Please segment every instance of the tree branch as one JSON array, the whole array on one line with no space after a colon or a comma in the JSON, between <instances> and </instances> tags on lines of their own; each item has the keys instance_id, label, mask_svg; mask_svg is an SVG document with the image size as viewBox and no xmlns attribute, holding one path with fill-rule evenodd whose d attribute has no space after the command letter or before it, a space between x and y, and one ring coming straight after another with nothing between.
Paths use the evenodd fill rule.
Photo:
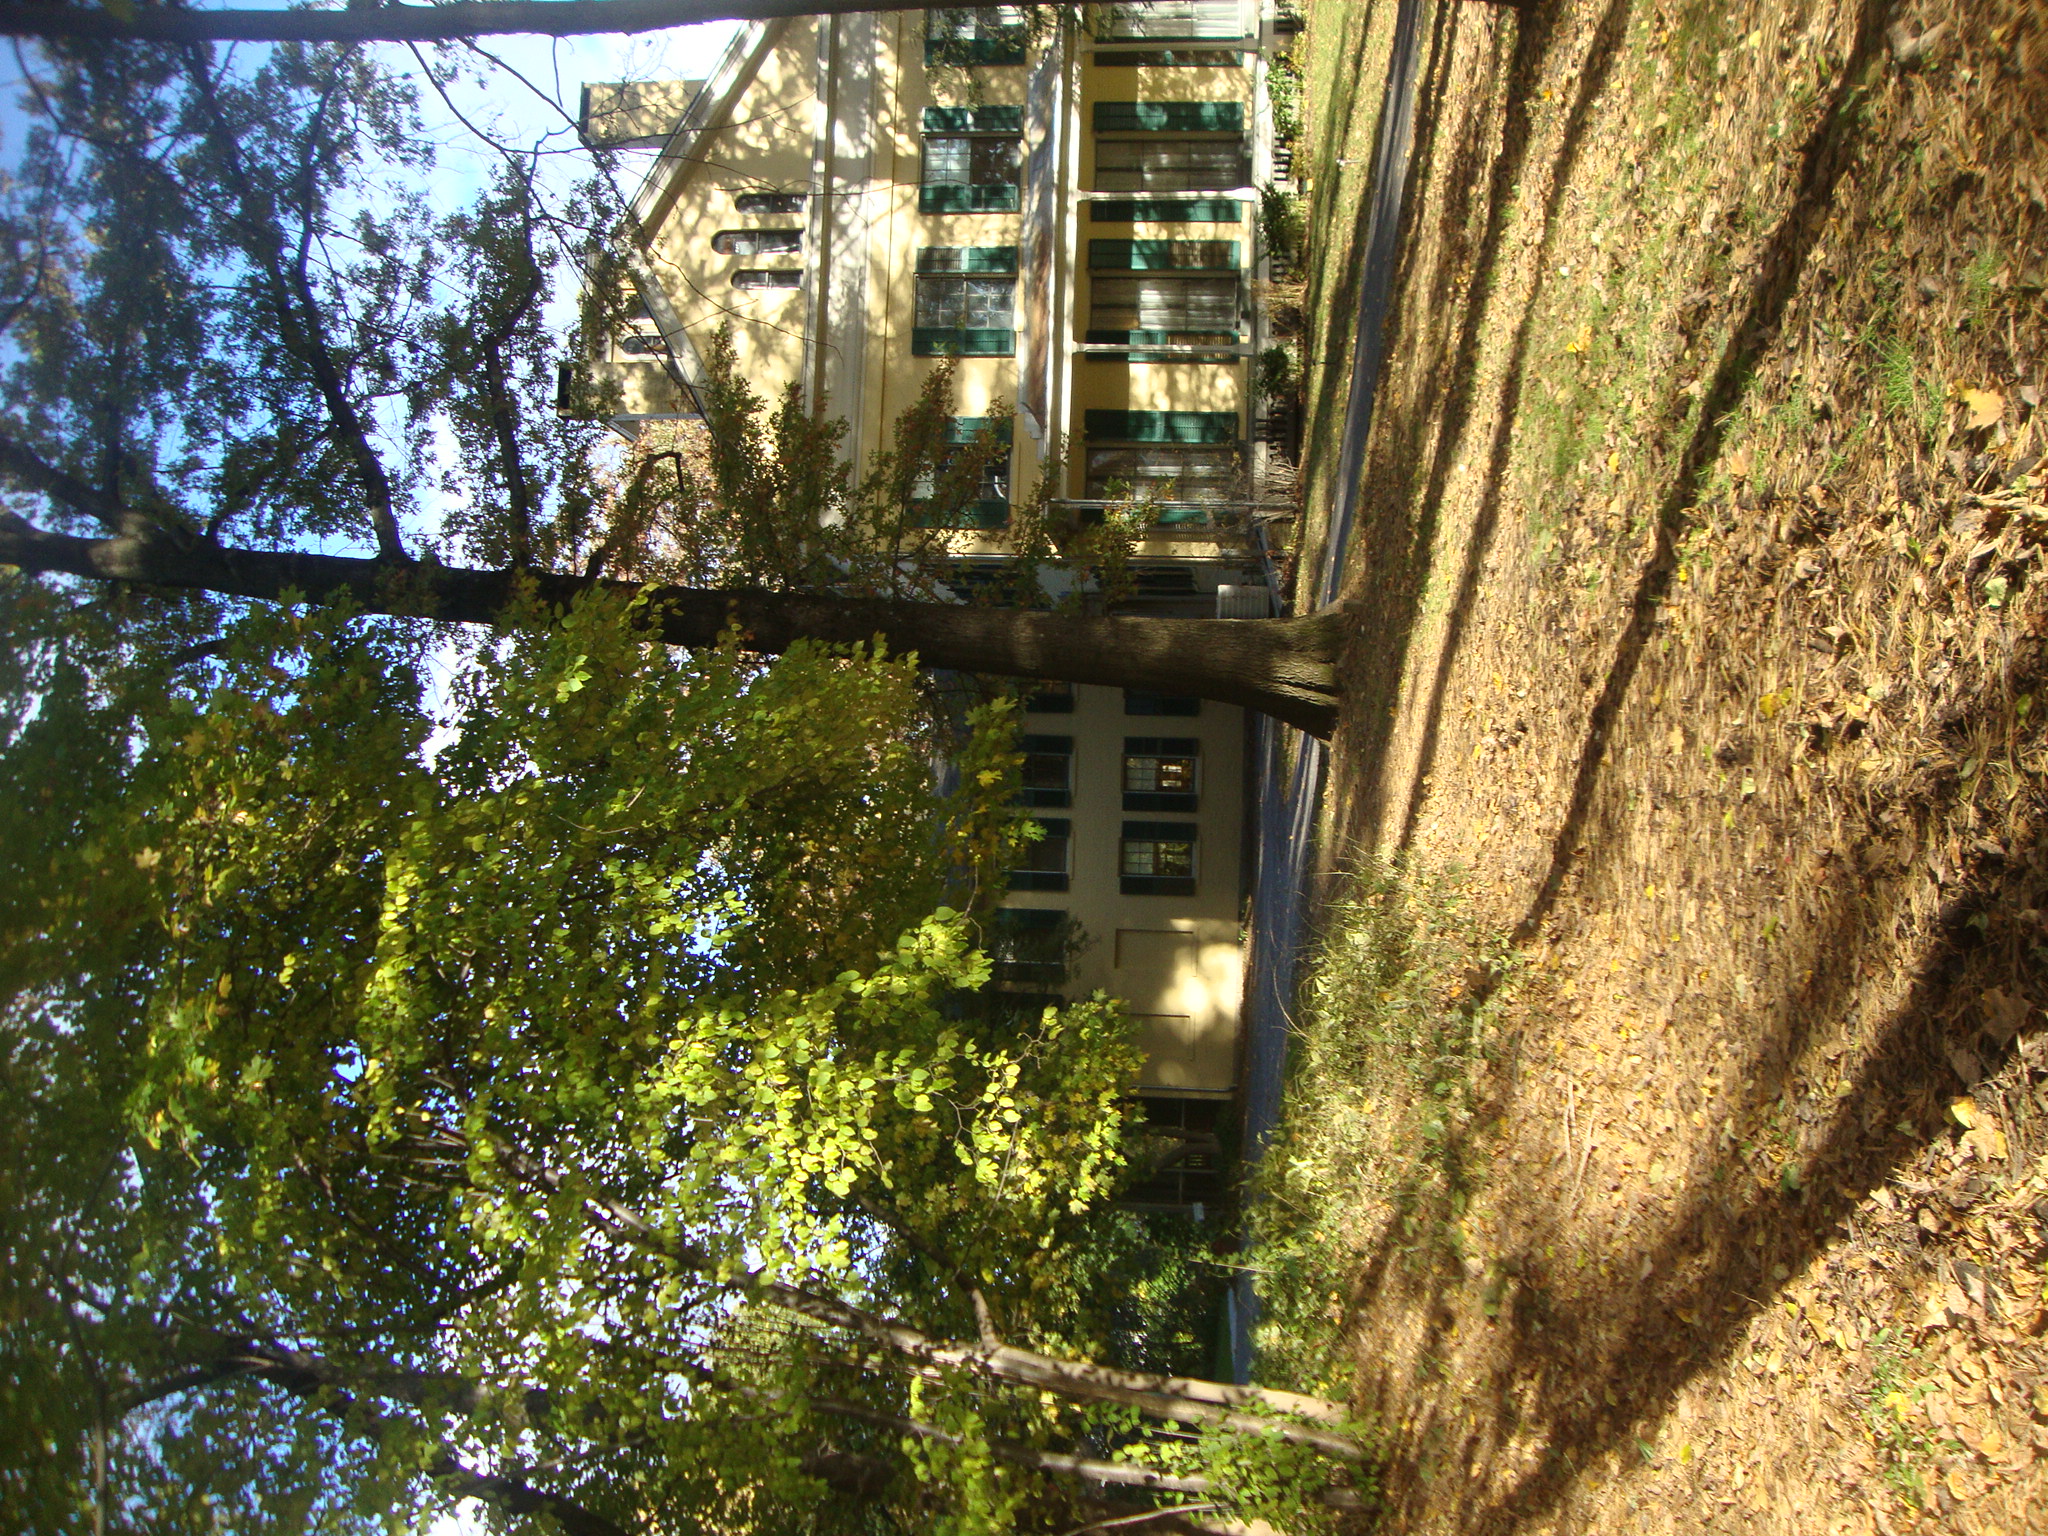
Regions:
<instances>
[{"instance_id":1,"label":"tree branch","mask_svg":"<svg viewBox=\"0 0 2048 1536\"><path fill-rule=\"evenodd\" d=\"M1117 1403L1164 1421L1203 1425L1305 1445L1335 1459L1355 1463L1365 1460L1366 1450L1356 1439L1334 1428L1348 1418L1340 1404L1289 1392L1122 1370L1093 1363L1063 1360L1007 1345L966 1345L932 1338L908 1324L872 1313L842 1300L754 1273L726 1282L731 1289L859 1337L919 1363L1046 1391L1074 1400ZM660 1231L624 1203L567 1179L508 1145L493 1141L493 1152L512 1172L530 1182L577 1196L598 1226L631 1245L699 1273L715 1273L719 1266L710 1254Z\"/></svg>"},{"instance_id":2,"label":"tree branch","mask_svg":"<svg viewBox=\"0 0 2048 1536\"><path fill-rule=\"evenodd\" d=\"M100 7L27 4L0 4L0 34L103 41L128 39L193 43L213 41L308 42L427 41L512 33L565 36L593 33L636 33L722 20L764 20L807 15L924 9L901 0L465 0L447 5L404 5L342 10L206 10L143 4L118 12ZM1056 0L1021 0L1027 4L1052 4Z\"/></svg>"},{"instance_id":3,"label":"tree branch","mask_svg":"<svg viewBox=\"0 0 2048 1536\"><path fill-rule=\"evenodd\" d=\"M410 563L395 517L395 497L391 482L328 344L324 316L307 274L304 244L295 262L287 263L279 228L256 203L260 182L245 165L235 127L227 121L205 54L193 49L187 63L197 96L206 109L206 136L229 169L238 200L239 220L250 255L262 276L285 350L305 366L332 424L360 479L380 559L393 563ZM313 220L311 179L326 108L341 84L337 74L320 99L304 145L300 181L301 216L309 239Z\"/></svg>"},{"instance_id":4,"label":"tree branch","mask_svg":"<svg viewBox=\"0 0 2048 1536\"><path fill-rule=\"evenodd\" d=\"M349 1427L379 1440L398 1425L387 1416L357 1411L359 1393L388 1397L422 1408L447 1408L473 1414L488 1395L478 1385L456 1377L384 1367L360 1373L310 1353L232 1340L219 1358L198 1365L125 1398L123 1412L189 1388L237 1378L269 1381L321 1409L340 1416ZM427 1473L446 1493L483 1500L512 1515L541 1515L549 1518L568 1536L630 1536L625 1527L559 1494L535 1487L520 1476L479 1472L445 1451L427 1466Z\"/></svg>"},{"instance_id":5,"label":"tree branch","mask_svg":"<svg viewBox=\"0 0 2048 1536\"><path fill-rule=\"evenodd\" d=\"M92 518L113 533L135 536L132 511L116 498L110 497L85 481L51 465L26 446L0 434L0 471L24 486L75 512Z\"/></svg>"}]
</instances>

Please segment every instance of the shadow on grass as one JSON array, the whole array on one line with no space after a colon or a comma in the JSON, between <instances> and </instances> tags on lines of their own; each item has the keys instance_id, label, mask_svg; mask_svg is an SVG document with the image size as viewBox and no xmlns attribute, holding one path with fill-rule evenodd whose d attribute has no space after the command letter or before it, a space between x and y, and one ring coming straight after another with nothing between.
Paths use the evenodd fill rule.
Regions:
<instances>
[{"instance_id":1,"label":"shadow on grass","mask_svg":"<svg viewBox=\"0 0 2048 1536\"><path fill-rule=\"evenodd\" d=\"M1447 628L1424 706L1418 758L1400 828L1397 846L1406 849L1413 836L1435 755L1447 686L1477 594L1481 574L1491 549L1507 487L1507 470L1513 443L1511 425L1519 416L1532 329L1551 262L1559 210L1583 144L1593 106L1608 82L1626 36L1632 0L1610 0L1592 36L1553 166L1550 190L1543 212L1541 249L1536 264L1537 280L1521 311L1501 392L1481 499L1447 617ZM1453 375L1466 381L1447 405L1421 504L1433 510L1441 501L1472 407L1472 387L1488 294L1469 306ZM1497 242L1499 230L1490 227L1489 238Z\"/></svg>"},{"instance_id":2,"label":"shadow on grass","mask_svg":"<svg viewBox=\"0 0 2048 1536\"><path fill-rule=\"evenodd\" d=\"M1498 1325L1509 1364L1493 1382L1489 1408L1454 1425L1448 1412L1430 1414L1412 1430L1384 1485L1394 1511L1422 1498L1425 1480L1494 1467L1501 1442L1520 1430L1547 1447L1547 1458L1516 1476L1475 1477L1465 1490L1431 1501L1448 1529L1514 1531L1552 1515L1579 1471L1613 1452L1649 1442L1688 1381L1726 1363L1785 1277L1805 1271L1851 1222L1857 1206L1939 1131L1950 1046L1973 1043L1994 1076L2012 1051L1951 1022L1972 1016L1985 983L2033 969L2017 924L1993 921L1981 938L1975 920L2048 900L2048 873L2037 814L1996 877L1979 865L1935 920L1906 994L1873 1031L1873 1047L1796 1166L1798 1178L1760 1184L1723 1159L1695 1173L1645 1258L1647 1270L1615 1275L1605 1286L1574 1286L1569 1307L1555 1302L1544 1254L1567 1241L1577 1199L1561 1189L1551 1220L1528 1225L1522 1252L1506 1256ZM1890 953L1904 901L1861 900L1853 885L1791 941L1814 962L1807 983L1779 1001L1778 1030L1750 1067L1752 1086L1738 1117L1743 1132L1764 1136L1763 1123L1793 1078L1814 1021L1837 1018L1856 1001L1860 960ZM1462 1277L1453 1269L1394 1276L1389 1254L1362 1275L1353 1306L1372 1306L1383 1287L1402 1286L1404 1302L1428 1307L1419 1360L1443 1347L1454 1316L1442 1299ZM1384 1379L1366 1410L1391 1415L1416 1401L1422 1382ZM1477 1123L1514 1108L1496 1102L1481 1108ZM2043 672L2037 647L2030 684Z\"/></svg>"},{"instance_id":3,"label":"shadow on grass","mask_svg":"<svg viewBox=\"0 0 2048 1536\"><path fill-rule=\"evenodd\" d=\"M1556 31L1557 5L1550 0L1520 12L1445 7L1430 45L1417 104L1416 163L1425 165L1448 148L1447 199L1432 229L1409 227L1396 288L1404 295L1412 285L1417 251L1443 248L1425 315L1450 315L1455 272L1466 266L1477 275L1455 335L1431 318L1425 334L1410 334L1403 325L1415 307L1406 301L1390 308L1386 356L1405 356L1410 373L1426 382L1393 428L1384 429L1367 466L1345 595L1371 623L1356 633L1345 657L1346 704L1339 750L1352 791L1340 844L1374 848L1384 816L1379 790L1410 645L1428 582L1441 488L1457 441L1473 412L1484 323L1502 264L1501 245L1512 218L1514 192L1526 173L1535 92ZM1440 145L1457 26L1477 23L1493 29L1490 54L1501 74L1500 138L1483 190L1484 224L1478 239L1466 249L1484 144L1494 120L1491 113L1471 113L1454 144ZM1423 444L1440 421L1439 451L1426 461ZM1504 28L1515 27L1511 51L1504 44ZM1419 196L1420 182L1408 189L1411 201Z\"/></svg>"},{"instance_id":4,"label":"shadow on grass","mask_svg":"<svg viewBox=\"0 0 2048 1536\"><path fill-rule=\"evenodd\" d=\"M1349 380L1350 343L1347 338L1358 305L1371 204L1368 186L1349 213L1349 251L1353 256L1338 269L1335 287L1325 292L1323 284L1332 267L1326 262L1312 265L1306 308L1321 324L1308 343L1325 373L1303 436L1302 463L1310 465L1335 463L1346 411L1342 381ZM1331 150L1316 166L1309 218L1313 231L1332 231L1341 215L1334 202L1343 181L1338 161L1346 144L1344 130L1355 99L1349 91L1331 90L1321 105L1323 122L1317 141ZM1345 13L1350 19L1349 45L1331 74L1334 80L1359 81L1364 75L1370 27L1369 10ZM1296 602L1314 602L1309 593L1323 562L1330 526L1327 507L1312 544L1304 539ZM1333 367L1331 359L1341 359L1347 366ZM1327 244L1328 233L1315 237Z\"/></svg>"},{"instance_id":5,"label":"shadow on grass","mask_svg":"<svg viewBox=\"0 0 2048 1536\"><path fill-rule=\"evenodd\" d=\"M2038 806L2022 838L1995 863L1977 863L1919 941L1920 963L1902 997L1872 1031L1873 1045L1788 1180L1757 1184L1716 1157L1693 1173L1636 1272L1576 1287L1569 1312L1553 1304L1542 1258L1550 1235L1563 1236L1574 1209L1563 1190L1549 1221L1532 1223L1525 1252L1511 1257L1498 1322L1511 1333L1490 1410L1458 1427L1447 1412L1416 1427L1387 1476L1396 1509L1430 1476L1488 1469L1499 1439L1525 1427L1550 1448L1549 1459L1516 1475L1497 1472L1430 1500L1451 1529L1516 1530L1553 1513L1580 1468L1651 1434L1692 1378L1724 1361L1784 1278L1810 1267L1869 1193L1936 1134L1957 1020L1971 1017L1980 989L1993 978L2035 970L2008 915L2048 900L2048 858ZM1581 848L1604 831L1615 788L1601 771L1609 739L1637 676L1676 568L1675 553L1754 362L1772 342L1858 148L1857 100L1880 61L1884 4L1866 0L1831 102L1804 150L1796 197L1765 247L1747 303L1730 335L1655 523L1655 536L1581 743L1564 821L1515 938L1530 939L1552 913ZM1896 953L1899 925L1910 921L1903 882L1868 889L1852 874L1816 916L1781 935L1783 973L1804 978L1762 1017L1737 1121L1757 1129L1789 1089L1818 1022L1839 1018L1857 1002L1867 961ZM1438 1353L1453 1322L1445 1280L1463 1280L1457 1272L1403 1273L1395 1250L1382 1250L1359 1276L1353 1307L1385 1308L1394 1289L1423 1313L1418 1360ZM1486 513L1451 615L1454 646L1498 507L1502 447L1497 439ZM1375 602L1383 591L1409 600L1398 637L1405 642L1428 545L1416 537L1400 583L1366 572ZM1443 396L1445 410L1468 413L1476 337L1469 317ZM1421 1398L1421 1382L1382 1378L1366 1408L1394 1417ZM2039 643L2031 644L2004 683L2012 691L2048 682ZM1625 30L1628 0L1612 0L1598 30L1612 48ZM1419 484L1427 504L1441 488L1447 450L1441 448ZM1398 671L1355 688L1389 706ZM1510 416L1529 325L1525 315L1508 378ZM1353 753L1374 749L1368 721L1346 721ZM1438 667L1425 750L1432 742L1447 660ZM1597 96L1600 81L1587 79L1574 112Z\"/></svg>"}]
</instances>

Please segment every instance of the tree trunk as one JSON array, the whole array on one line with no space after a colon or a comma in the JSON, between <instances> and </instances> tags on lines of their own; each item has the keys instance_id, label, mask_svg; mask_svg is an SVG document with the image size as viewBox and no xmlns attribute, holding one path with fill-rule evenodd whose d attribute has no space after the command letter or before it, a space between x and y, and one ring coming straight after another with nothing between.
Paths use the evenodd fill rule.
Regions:
<instances>
[{"instance_id":1,"label":"tree trunk","mask_svg":"<svg viewBox=\"0 0 2048 1536\"><path fill-rule=\"evenodd\" d=\"M800 639L834 644L879 643L895 654L914 653L923 665L1020 678L1113 686L1201 697L1261 711L1323 738L1334 726L1338 686L1334 664L1339 620L1332 614L1265 620L1067 616L1014 609L835 597L828 594L642 587L634 583L545 572L495 571L224 547L183 535L89 539L37 530L17 517L0 516L0 563L45 572L274 601L304 601L345 594L366 611L490 625L498 622L526 582L549 605L563 607L585 593L605 591L644 596L650 629L671 645L710 646L731 629L746 649L777 655Z\"/></svg>"},{"instance_id":2,"label":"tree trunk","mask_svg":"<svg viewBox=\"0 0 2048 1536\"><path fill-rule=\"evenodd\" d=\"M358 42L446 40L474 36L517 33L560 36L596 33L634 33L721 20L762 20L805 15L925 9L899 0L464 0L446 5L405 5L327 10L188 9L154 4L103 8L97 5L0 4L0 34L101 41L126 39L175 42L244 41ZM1051 4L1055 0L1021 0L1027 4Z\"/></svg>"}]
</instances>

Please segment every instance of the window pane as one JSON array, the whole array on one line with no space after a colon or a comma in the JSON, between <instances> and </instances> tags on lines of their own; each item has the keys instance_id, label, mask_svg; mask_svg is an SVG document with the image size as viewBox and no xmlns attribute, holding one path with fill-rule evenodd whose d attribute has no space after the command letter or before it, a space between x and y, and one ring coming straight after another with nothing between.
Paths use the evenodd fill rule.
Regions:
<instances>
[{"instance_id":1,"label":"window pane","mask_svg":"<svg viewBox=\"0 0 2048 1536\"><path fill-rule=\"evenodd\" d=\"M771 254L794 254L801 251L802 231L791 230L733 230L721 231L714 235L711 243L715 253L728 255L751 256Z\"/></svg>"},{"instance_id":2,"label":"window pane","mask_svg":"<svg viewBox=\"0 0 2048 1536\"><path fill-rule=\"evenodd\" d=\"M1193 793L1195 786L1196 760L1192 758L1134 755L1125 757L1124 787L1127 792Z\"/></svg>"},{"instance_id":3,"label":"window pane","mask_svg":"<svg viewBox=\"0 0 2048 1536\"><path fill-rule=\"evenodd\" d=\"M1111 488L1120 485L1128 495L1186 502L1219 502L1232 500L1239 474L1235 449L1146 444L1088 450L1086 498L1097 500L1112 499Z\"/></svg>"},{"instance_id":4,"label":"window pane","mask_svg":"<svg viewBox=\"0 0 2048 1536\"><path fill-rule=\"evenodd\" d=\"M970 177L972 183L981 185L1013 183L1018 179L1019 139L1004 137L970 139L972 158Z\"/></svg>"},{"instance_id":5,"label":"window pane","mask_svg":"<svg viewBox=\"0 0 2048 1536\"><path fill-rule=\"evenodd\" d=\"M917 281L916 326L924 328L958 328L963 325L964 303L964 287L961 279L942 277L920 277Z\"/></svg>"},{"instance_id":6,"label":"window pane","mask_svg":"<svg viewBox=\"0 0 2048 1536\"><path fill-rule=\"evenodd\" d=\"M796 269L742 269L734 273L733 286L743 289L795 289L801 285L801 272Z\"/></svg>"},{"instance_id":7,"label":"window pane","mask_svg":"<svg viewBox=\"0 0 2048 1536\"><path fill-rule=\"evenodd\" d=\"M923 179L924 185L958 185L968 183L974 141L967 138L926 138Z\"/></svg>"},{"instance_id":8,"label":"window pane","mask_svg":"<svg viewBox=\"0 0 2048 1536\"><path fill-rule=\"evenodd\" d=\"M753 193L738 195L735 200L736 211L743 214L790 214L803 212L806 194L801 193Z\"/></svg>"},{"instance_id":9,"label":"window pane","mask_svg":"<svg viewBox=\"0 0 2048 1536\"><path fill-rule=\"evenodd\" d=\"M1014 312L1014 280L1005 278L969 278L964 280L963 325L970 329L1011 329Z\"/></svg>"},{"instance_id":10,"label":"window pane","mask_svg":"<svg viewBox=\"0 0 2048 1536\"><path fill-rule=\"evenodd\" d=\"M1194 846L1192 841L1125 840L1122 845L1122 874L1129 876L1148 876L1187 877L1193 874Z\"/></svg>"},{"instance_id":11,"label":"window pane","mask_svg":"<svg viewBox=\"0 0 2048 1536\"><path fill-rule=\"evenodd\" d=\"M1155 137L1143 139L1098 139L1096 147L1096 189L1112 191L1177 191L1229 189L1249 184L1251 173L1241 137L1198 139Z\"/></svg>"},{"instance_id":12,"label":"window pane","mask_svg":"<svg viewBox=\"0 0 2048 1536\"><path fill-rule=\"evenodd\" d=\"M1090 330L1156 330L1172 332L1234 332L1239 322L1240 288L1236 277L1180 277L1164 274L1141 277L1092 277Z\"/></svg>"}]
</instances>

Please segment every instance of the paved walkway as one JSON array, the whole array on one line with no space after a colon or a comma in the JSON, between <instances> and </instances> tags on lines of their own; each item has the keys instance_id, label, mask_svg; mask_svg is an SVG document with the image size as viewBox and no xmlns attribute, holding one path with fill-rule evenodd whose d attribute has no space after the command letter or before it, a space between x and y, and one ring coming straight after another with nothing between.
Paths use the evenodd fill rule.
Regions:
<instances>
[{"instance_id":1,"label":"paved walkway","mask_svg":"<svg viewBox=\"0 0 2048 1536\"><path fill-rule=\"evenodd\" d=\"M1256 845L1245 1018L1242 1171L1247 1175L1262 1155L1279 1121L1291 1017L1306 939L1307 886L1315 858L1315 826L1325 778L1326 746L1269 718L1260 718L1256 734ZM1384 325L1396 263L1410 147L1425 0L1401 0L1370 184L1371 199L1356 322L1353 366L1335 484L1338 488L1321 565L1308 588L1318 608L1336 600L1352 527L1384 344ZM1230 1357L1234 1380L1249 1381L1259 1302L1254 1274L1241 1270L1230 1297ZM1291 767L1284 749L1290 735L1297 745Z\"/></svg>"}]
</instances>

